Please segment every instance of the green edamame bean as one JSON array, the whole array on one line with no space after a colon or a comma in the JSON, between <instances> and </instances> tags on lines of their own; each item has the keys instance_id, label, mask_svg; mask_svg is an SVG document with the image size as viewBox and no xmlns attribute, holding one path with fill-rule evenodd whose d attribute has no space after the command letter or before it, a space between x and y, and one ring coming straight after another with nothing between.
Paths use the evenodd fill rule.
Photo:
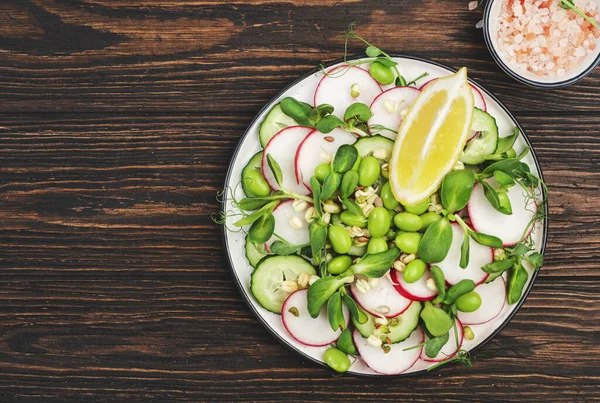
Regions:
<instances>
[{"instance_id":1,"label":"green edamame bean","mask_svg":"<svg viewBox=\"0 0 600 403\"><path fill-rule=\"evenodd\" d=\"M369 71L372 77L382 85L388 85L393 83L395 79L394 71L389 67L386 66L379 62L373 62L370 67Z\"/></svg>"},{"instance_id":2,"label":"green edamame bean","mask_svg":"<svg viewBox=\"0 0 600 403\"><path fill-rule=\"evenodd\" d=\"M350 236L348 232L344 227L338 226L332 226L329 228L328 235L329 241L334 251L339 254L346 254L350 249L352 245L352 241Z\"/></svg>"},{"instance_id":3,"label":"green edamame bean","mask_svg":"<svg viewBox=\"0 0 600 403\"><path fill-rule=\"evenodd\" d=\"M411 232L415 232L421 229L423 224L421 217L415 214L410 213L406 212L402 212L394 215L394 222L395 226L401 230Z\"/></svg>"},{"instance_id":4,"label":"green edamame bean","mask_svg":"<svg viewBox=\"0 0 600 403\"><path fill-rule=\"evenodd\" d=\"M367 218L363 216L355 215L347 211L343 211L340 216L341 221L345 224L351 226L357 226L361 228L366 228L367 226Z\"/></svg>"},{"instance_id":5,"label":"green edamame bean","mask_svg":"<svg viewBox=\"0 0 600 403\"><path fill-rule=\"evenodd\" d=\"M422 237L422 233L412 232L402 232L396 236L395 241L396 245L405 253L417 253L418 248Z\"/></svg>"},{"instance_id":6,"label":"green edamame bean","mask_svg":"<svg viewBox=\"0 0 600 403\"><path fill-rule=\"evenodd\" d=\"M428 210L430 200L428 198L414 205L407 206L403 206L405 207L405 211L410 213L419 215L423 213Z\"/></svg>"},{"instance_id":7,"label":"green edamame bean","mask_svg":"<svg viewBox=\"0 0 600 403\"><path fill-rule=\"evenodd\" d=\"M376 238L384 236L390 228L390 219L388 211L383 207L375 207L371 212L368 218L368 223L367 227L371 236Z\"/></svg>"},{"instance_id":8,"label":"green edamame bean","mask_svg":"<svg viewBox=\"0 0 600 403\"><path fill-rule=\"evenodd\" d=\"M268 184L262 175L258 170L253 169L249 169L243 179L245 184L247 188L254 196L261 197L265 197L269 195L271 190Z\"/></svg>"},{"instance_id":9,"label":"green edamame bean","mask_svg":"<svg viewBox=\"0 0 600 403\"><path fill-rule=\"evenodd\" d=\"M328 263L327 268L330 273L335 275L340 274L347 270L351 266L352 262L352 258L347 255L340 255L335 257Z\"/></svg>"},{"instance_id":10,"label":"green edamame bean","mask_svg":"<svg viewBox=\"0 0 600 403\"><path fill-rule=\"evenodd\" d=\"M407 264L403 272L403 276L404 280L408 283L413 283L419 280L424 274L427 268L426 263L419 259L415 259Z\"/></svg>"},{"instance_id":11,"label":"green edamame bean","mask_svg":"<svg viewBox=\"0 0 600 403\"><path fill-rule=\"evenodd\" d=\"M388 246L386 241L382 238L371 238L368 243L367 249L367 253L372 254L388 251Z\"/></svg>"},{"instance_id":12,"label":"green edamame bean","mask_svg":"<svg viewBox=\"0 0 600 403\"><path fill-rule=\"evenodd\" d=\"M427 212L419 216L421 217L422 223L421 231L425 231L432 223L442 218L440 215L434 212Z\"/></svg>"},{"instance_id":13,"label":"green edamame bean","mask_svg":"<svg viewBox=\"0 0 600 403\"><path fill-rule=\"evenodd\" d=\"M392 210L396 208L400 204L395 198L392 192L390 183L386 182L383 186L380 195L381 199L382 197L383 204L387 209Z\"/></svg>"},{"instance_id":14,"label":"green edamame bean","mask_svg":"<svg viewBox=\"0 0 600 403\"><path fill-rule=\"evenodd\" d=\"M376 182L380 174L380 167L379 163L375 157L369 156L362 160L358 170L359 176L359 185L364 186L370 186Z\"/></svg>"},{"instance_id":15,"label":"green edamame bean","mask_svg":"<svg viewBox=\"0 0 600 403\"><path fill-rule=\"evenodd\" d=\"M482 301L480 296L476 291L472 291L468 293L463 295L456 300L456 307L459 311L466 312L473 312L477 310L481 305Z\"/></svg>"},{"instance_id":16,"label":"green edamame bean","mask_svg":"<svg viewBox=\"0 0 600 403\"><path fill-rule=\"evenodd\" d=\"M328 366L337 372L346 372L349 368L351 364L346 354L345 354L340 350L336 348L331 347L325 351L324 356L324 360Z\"/></svg>"},{"instance_id":17,"label":"green edamame bean","mask_svg":"<svg viewBox=\"0 0 600 403\"><path fill-rule=\"evenodd\" d=\"M321 182L323 182L326 176L331 172L331 168L329 164L319 164L315 169L314 176Z\"/></svg>"}]
</instances>

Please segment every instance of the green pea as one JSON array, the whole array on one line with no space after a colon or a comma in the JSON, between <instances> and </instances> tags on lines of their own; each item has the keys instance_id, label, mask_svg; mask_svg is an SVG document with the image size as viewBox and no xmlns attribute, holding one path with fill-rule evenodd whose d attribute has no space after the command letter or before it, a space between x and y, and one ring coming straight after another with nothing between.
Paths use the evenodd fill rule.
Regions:
<instances>
[{"instance_id":1,"label":"green pea","mask_svg":"<svg viewBox=\"0 0 600 403\"><path fill-rule=\"evenodd\" d=\"M440 215L434 212L427 212L421 215L420 215L422 222L422 224L421 231L425 231L432 223L442 218Z\"/></svg>"},{"instance_id":2,"label":"green pea","mask_svg":"<svg viewBox=\"0 0 600 403\"><path fill-rule=\"evenodd\" d=\"M262 175L258 170L253 169L249 169L243 179L245 184L247 188L254 196L261 197L265 197L269 195L271 190L268 184Z\"/></svg>"},{"instance_id":3,"label":"green pea","mask_svg":"<svg viewBox=\"0 0 600 403\"><path fill-rule=\"evenodd\" d=\"M383 186L380 195L381 199L382 197L383 204L387 209L392 210L396 208L400 204L395 198L392 192L390 183L386 182Z\"/></svg>"},{"instance_id":4,"label":"green pea","mask_svg":"<svg viewBox=\"0 0 600 403\"><path fill-rule=\"evenodd\" d=\"M326 176L331 172L331 168L329 164L319 164L315 169L314 176L321 182L323 182Z\"/></svg>"},{"instance_id":5,"label":"green pea","mask_svg":"<svg viewBox=\"0 0 600 403\"><path fill-rule=\"evenodd\" d=\"M402 232L396 236L395 241L396 245L405 253L417 253L418 248L422 237L422 233L412 232Z\"/></svg>"},{"instance_id":6,"label":"green pea","mask_svg":"<svg viewBox=\"0 0 600 403\"><path fill-rule=\"evenodd\" d=\"M411 232L416 232L422 228L422 220L420 216L407 212L402 212L394 215L394 222L395 226L401 230Z\"/></svg>"},{"instance_id":7,"label":"green pea","mask_svg":"<svg viewBox=\"0 0 600 403\"><path fill-rule=\"evenodd\" d=\"M329 241L334 251L339 254L346 254L350 249L352 245L352 241L350 236L348 232L344 227L338 226L332 226L329 228L328 235Z\"/></svg>"},{"instance_id":8,"label":"green pea","mask_svg":"<svg viewBox=\"0 0 600 403\"><path fill-rule=\"evenodd\" d=\"M373 237L382 237L387 233L390 228L390 220L388 211L383 207L375 207L371 212L368 218L368 225L367 227L372 238Z\"/></svg>"},{"instance_id":9,"label":"green pea","mask_svg":"<svg viewBox=\"0 0 600 403\"><path fill-rule=\"evenodd\" d=\"M386 66L379 62L373 62L370 67L369 71L372 77L382 85L388 85L393 83L395 79L394 71L389 67Z\"/></svg>"},{"instance_id":10,"label":"green pea","mask_svg":"<svg viewBox=\"0 0 600 403\"><path fill-rule=\"evenodd\" d=\"M328 263L327 268L330 273L335 275L340 274L347 270L351 266L352 262L352 258L347 255L339 255L335 257Z\"/></svg>"},{"instance_id":11,"label":"green pea","mask_svg":"<svg viewBox=\"0 0 600 403\"><path fill-rule=\"evenodd\" d=\"M472 291L463 295L456 300L456 307L459 311L466 312L473 312L477 310L481 305L482 301L480 296L476 291Z\"/></svg>"},{"instance_id":12,"label":"green pea","mask_svg":"<svg viewBox=\"0 0 600 403\"><path fill-rule=\"evenodd\" d=\"M324 354L324 360L327 365L334 370L341 373L346 371L350 368L351 363L346 354L340 350L336 348L331 347L326 350Z\"/></svg>"},{"instance_id":13,"label":"green pea","mask_svg":"<svg viewBox=\"0 0 600 403\"><path fill-rule=\"evenodd\" d=\"M419 280L424 274L427 268L426 263L419 259L415 259L407 264L403 272L403 276L404 280L408 283L413 283Z\"/></svg>"},{"instance_id":14,"label":"green pea","mask_svg":"<svg viewBox=\"0 0 600 403\"><path fill-rule=\"evenodd\" d=\"M380 167L379 163L375 157L369 156L362 160L358 171L359 175L359 185L364 186L369 186L375 183L379 177L380 173Z\"/></svg>"},{"instance_id":15,"label":"green pea","mask_svg":"<svg viewBox=\"0 0 600 403\"><path fill-rule=\"evenodd\" d=\"M405 207L405 211L410 213L419 215L427 211L430 202L429 198L426 199L414 205L407 206L403 206Z\"/></svg>"},{"instance_id":16,"label":"green pea","mask_svg":"<svg viewBox=\"0 0 600 403\"><path fill-rule=\"evenodd\" d=\"M361 215L361 216L353 214L348 211L343 211L340 216L341 221L345 224L349 226L357 226L361 228L366 228L367 226L367 218Z\"/></svg>"},{"instance_id":17,"label":"green pea","mask_svg":"<svg viewBox=\"0 0 600 403\"><path fill-rule=\"evenodd\" d=\"M371 238L368 243L367 249L367 253L372 254L388 251L388 246L386 241L382 238Z\"/></svg>"}]
</instances>

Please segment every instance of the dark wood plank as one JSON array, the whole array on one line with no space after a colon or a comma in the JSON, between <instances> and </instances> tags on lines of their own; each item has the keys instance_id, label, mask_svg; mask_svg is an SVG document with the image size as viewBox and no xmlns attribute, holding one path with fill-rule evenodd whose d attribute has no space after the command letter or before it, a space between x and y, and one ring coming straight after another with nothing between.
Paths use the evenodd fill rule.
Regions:
<instances>
[{"instance_id":1,"label":"dark wood plank","mask_svg":"<svg viewBox=\"0 0 600 403\"><path fill-rule=\"evenodd\" d=\"M512 82L491 60L476 25L482 10L468 11L466 1L377 2L373 1L178 0L7 0L0 4L0 396L0 401L345 401L584 402L600 400L600 344L599 250L600 160L600 71L566 90L540 91ZM245 304L230 275L217 227L209 216L219 208L215 195L224 183L227 166L242 133L261 107L288 83L320 63L343 56L343 29L353 20L360 20L359 32L388 51L427 57L454 67L469 66L471 76L493 92L515 113L534 145L550 190L550 224L546 264L525 304L512 322L489 344L476 354L474 368L449 367L421 377L398 380L337 377L285 348L259 324ZM361 43L351 43L350 53L362 52Z\"/></svg>"}]
</instances>

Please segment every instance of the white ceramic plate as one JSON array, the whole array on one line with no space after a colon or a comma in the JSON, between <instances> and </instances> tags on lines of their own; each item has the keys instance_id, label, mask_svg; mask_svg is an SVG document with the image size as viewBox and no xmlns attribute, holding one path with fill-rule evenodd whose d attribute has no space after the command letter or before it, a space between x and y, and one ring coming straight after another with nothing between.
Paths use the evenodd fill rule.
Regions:
<instances>
[{"instance_id":1,"label":"white ceramic plate","mask_svg":"<svg viewBox=\"0 0 600 403\"><path fill-rule=\"evenodd\" d=\"M322 358L327 347L309 347L301 344L291 337L283 326L280 315L269 312L260 306L250 292L250 281L253 268L248 262L245 255L245 235L244 231L232 232L224 228L224 239L229 261L233 274L244 297L252 310L263 325L286 345L309 359L324 365ZM236 211L232 201L232 191L236 192L235 197L239 199L244 197L241 186L237 186L241 180L241 171L251 157L261 149L258 136L259 125L271 108L283 98L289 96L313 105L313 97L316 86L323 75L317 68L290 85L268 103L255 118L241 139L231 162L225 184L227 191L225 195L224 212ZM486 343L512 318L525 299L531 288L537 274L530 271L529 282L521 299L518 303L510 306L506 304L501 313L493 320L484 324L470 326L476 337L473 341L464 340L463 349L472 350ZM416 83L420 85L434 78L454 73L454 70L431 61L405 56L394 56L400 71L408 80L426 72L430 75ZM513 133L513 128L517 126L523 131L514 118L500 102L482 87L472 83L481 91L487 104L488 112L496 118L501 137ZM536 250L543 253L545 246L547 229L545 221L537 224L533 234ZM366 366L361 359L357 359L348 372L363 375L379 375ZM523 159L538 176L542 175L533 150ZM432 364L419 360L414 366L401 375L414 375L425 370ZM514 145L518 153L530 143L523 133ZM339 65L341 61L330 63L327 67ZM231 218L227 226L233 228L232 223L235 219Z\"/></svg>"}]
</instances>

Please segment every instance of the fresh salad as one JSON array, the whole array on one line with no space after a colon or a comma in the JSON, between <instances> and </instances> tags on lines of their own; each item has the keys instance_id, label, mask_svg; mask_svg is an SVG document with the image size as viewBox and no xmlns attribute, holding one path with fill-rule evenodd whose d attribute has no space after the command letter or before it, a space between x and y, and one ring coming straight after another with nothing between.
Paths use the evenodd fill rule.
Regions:
<instances>
[{"instance_id":1,"label":"fresh salad","mask_svg":"<svg viewBox=\"0 0 600 403\"><path fill-rule=\"evenodd\" d=\"M455 360L470 366L469 353L462 348L463 342L479 337L470 326L486 323L497 317L506 305L519 302L532 270L542 267L542 255L536 251L531 234L537 221L545 219L545 185L522 160L530 149L515 150L519 129L501 137L494 117L488 112L483 95L466 80L466 69L447 77L427 81L426 73L409 81L401 75L401 66L387 54L349 30L347 37L360 39L367 45L366 58L323 71L311 105L288 96L272 107L260 125L259 140L263 150L250 157L239 180L246 197L232 201L237 208L233 226L246 232L246 257L253 268L250 289L257 302L267 310L280 315L285 328L294 339L307 346L331 346L324 350L323 361L337 372L346 372L358 357L376 373L400 375L419 361L427 362L430 369Z\"/></svg>"}]
</instances>

